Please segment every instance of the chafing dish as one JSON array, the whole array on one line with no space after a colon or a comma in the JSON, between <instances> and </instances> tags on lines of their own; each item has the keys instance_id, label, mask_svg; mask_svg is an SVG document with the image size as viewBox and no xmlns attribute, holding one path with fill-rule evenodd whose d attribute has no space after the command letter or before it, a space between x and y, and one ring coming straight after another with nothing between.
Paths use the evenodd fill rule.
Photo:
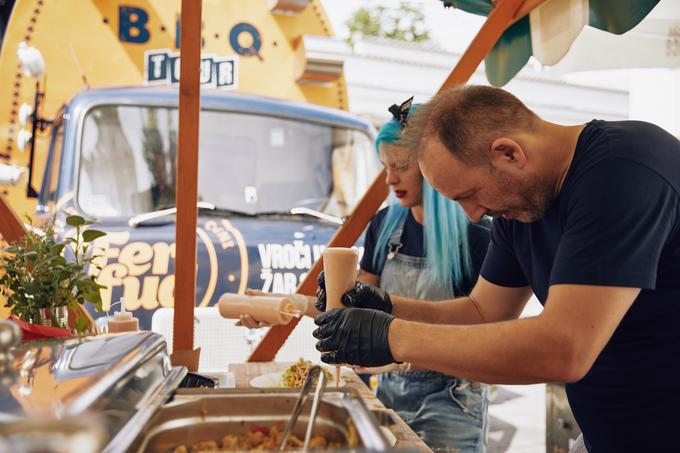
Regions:
<instances>
[{"instance_id":1,"label":"chafing dish","mask_svg":"<svg viewBox=\"0 0 680 453\"><path fill-rule=\"evenodd\" d=\"M9 333L8 322L0 322L0 450L18 452L96 452L115 453L131 451L171 452L174 446L207 439L220 440L224 435L245 432L250 425L269 426L286 421L297 395L295 389L257 390L216 389L187 389L178 387L187 373L185 367L172 367L163 336L150 332L143 332L30 342L14 345L19 340ZM387 443L375 419L355 391L341 389L327 392L320 407L314 434L322 435L347 447L387 450ZM305 432L307 407L293 432L298 435ZM355 445L350 445L348 419L355 428L358 439Z\"/></svg>"},{"instance_id":2,"label":"chafing dish","mask_svg":"<svg viewBox=\"0 0 680 453\"><path fill-rule=\"evenodd\" d=\"M267 389L259 390L239 389L179 389L172 400L155 413L144 430L133 443L129 451L164 453L181 444L191 444L207 440L219 440L227 434L242 434L252 426L272 426L278 423L282 426L287 421L297 396L296 389ZM355 391L350 388L326 391L320 404L314 428L314 434L323 436L330 441L340 443L343 448L387 450L387 443L375 420ZM307 401L293 431L295 435L302 439L306 429L311 401ZM352 436L349 421L356 431L357 442L352 442Z\"/></svg>"},{"instance_id":3,"label":"chafing dish","mask_svg":"<svg viewBox=\"0 0 680 453\"><path fill-rule=\"evenodd\" d=\"M124 443L127 426L142 426L171 395L187 372L183 367L171 367L163 336L149 332L138 332L126 334L35 341L19 344L19 335L14 324L8 321L0 324L0 444L10 451L79 452L118 451L109 447Z\"/></svg>"}]
</instances>

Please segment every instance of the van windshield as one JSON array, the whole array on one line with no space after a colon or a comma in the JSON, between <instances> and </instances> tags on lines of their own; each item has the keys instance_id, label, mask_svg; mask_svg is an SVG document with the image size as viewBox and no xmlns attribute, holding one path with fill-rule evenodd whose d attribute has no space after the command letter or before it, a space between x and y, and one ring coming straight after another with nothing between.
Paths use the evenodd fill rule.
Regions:
<instances>
[{"instance_id":1,"label":"van windshield","mask_svg":"<svg viewBox=\"0 0 680 453\"><path fill-rule=\"evenodd\" d=\"M340 217L349 214L379 170L378 160L370 137L362 131L330 125L252 114L207 110L201 112L199 143L198 200L212 202L217 208L242 212L253 215L276 212L287 213L293 207L305 207ZM84 120L81 137L77 192L77 203L86 214L99 218L130 216L175 206L178 112L176 108L140 106L99 106L88 111Z\"/></svg>"}]
</instances>

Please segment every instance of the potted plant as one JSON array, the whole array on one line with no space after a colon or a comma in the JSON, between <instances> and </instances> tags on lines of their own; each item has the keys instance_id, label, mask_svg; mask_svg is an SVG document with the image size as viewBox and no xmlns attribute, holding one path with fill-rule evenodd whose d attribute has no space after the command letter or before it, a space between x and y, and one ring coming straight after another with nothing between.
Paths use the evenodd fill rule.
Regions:
<instances>
[{"instance_id":1,"label":"potted plant","mask_svg":"<svg viewBox=\"0 0 680 453\"><path fill-rule=\"evenodd\" d=\"M66 217L66 224L75 228L74 236L57 240L53 221L47 224L44 232L34 229L29 230L20 240L4 248L5 254L0 260L0 293L6 297L6 307L10 308L13 315L26 322L64 328L69 328L68 312L76 313L76 319L70 323L78 333L86 331L90 326L90 320L84 308L85 302L92 303L97 310L101 310L102 299L99 290L105 287L97 283L94 276L87 273L87 266L92 264L97 255L93 254L91 242L107 233L86 228L93 223L76 214Z\"/></svg>"}]
</instances>

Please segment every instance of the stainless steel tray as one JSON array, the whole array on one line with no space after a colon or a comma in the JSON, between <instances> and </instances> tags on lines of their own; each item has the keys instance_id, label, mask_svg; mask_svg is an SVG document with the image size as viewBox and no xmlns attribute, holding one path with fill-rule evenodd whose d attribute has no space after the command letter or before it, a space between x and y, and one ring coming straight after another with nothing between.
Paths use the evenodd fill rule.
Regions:
<instances>
[{"instance_id":1,"label":"stainless steel tray","mask_svg":"<svg viewBox=\"0 0 680 453\"><path fill-rule=\"evenodd\" d=\"M143 427L156 410L169 399L186 373L185 367L171 367L164 338L159 334L144 332L36 341L18 344L20 337L17 326L8 321L0 323L0 347L0 403L0 452L67 451L80 453L85 451L84 447L73 448L70 443L87 436L89 448L100 453L103 445L107 445L103 451L122 452L137 433L133 433L136 426Z\"/></svg>"},{"instance_id":2,"label":"stainless steel tray","mask_svg":"<svg viewBox=\"0 0 680 453\"><path fill-rule=\"evenodd\" d=\"M176 392L174 399L159 409L149 421L140 434L133 442L128 451L135 452L171 452L178 445L190 445L202 441L211 440L220 441L226 434L241 434L247 432L251 425L270 426L287 421L297 395L297 390L281 389L252 390L246 389L181 389ZM343 449L359 449L388 450L388 444L376 421L354 389L330 390L324 395L315 424L314 435L322 435L332 442L340 442ZM307 403L293 433L303 438L310 405ZM354 425L358 440L350 443L348 421Z\"/></svg>"}]
</instances>

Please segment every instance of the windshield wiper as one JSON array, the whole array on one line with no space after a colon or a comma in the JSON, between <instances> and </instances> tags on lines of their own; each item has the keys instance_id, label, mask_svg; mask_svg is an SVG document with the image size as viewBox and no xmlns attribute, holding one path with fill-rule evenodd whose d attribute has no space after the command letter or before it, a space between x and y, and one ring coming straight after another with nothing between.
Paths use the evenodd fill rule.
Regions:
<instances>
[{"instance_id":1,"label":"windshield wiper","mask_svg":"<svg viewBox=\"0 0 680 453\"><path fill-rule=\"evenodd\" d=\"M129 226L133 228L138 226L142 226L146 222L166 216L176 214L177 209L174 207L141 214L131 217L128 221ZM218 207L212 203L203 201L197 202L197 208L200 210L207 210L216 215L228 215L250 217L257 217L259 214L242 211L226 208L222 208Z\"/></svg>"},{"instance_id":2,"label":"windshield wiper","mask_svg":"<svg viewBox=\"0 0 680 453\"><path fill-rule=\"evenodd\" d=\"M309 216L339 225L344 223L343 219L305 207L296 207L287 212L283 211L278 211L251 213L225 208L218 208L213 203L201 201L197 203L197 208L210 211L216 214L226 214L250 217L254 217L276 215L286 216L287 215L302 215ZM169 215L176 214L177 208L173 207L171 208L163 209L135 215L128 220L128 224L132 229L141 226L145 223Z\"/></svg>"},{"instance_id":3,"label":"windshield wiper","mask_svg":"<svg viewBox=\"0 0 680 453\"><path fill-rule=\"evenodd\" d=\"M290 210L290 214L295 215L306 215L321 219L335 224L342 225L344 222L344 220L340 218L318 211L309 208L303 207L295 207Z\"/></svg>"},{"instance_id":4,"label":"windshield wiper","mask_svg":"<svg viewBox=\"0 0 680 453\"><path fill-rule=\"evenodd\" d=\"M177 210L176 206L171 208L163 209L140 214L132 217L128 220L128 224L132 229L148 221L163 217L169 215L176 214ZM197 203L197 208L200 209L215 210L216 206L211 203L201 201Z\"/></svg>"},{"instance_id":5,"label":"windshield wiper","mask_svg":"<svg viewBox=\"0 0 680 453\"><path fill-rule=\"evenodd\" d=\"M315 210L305 207L294 207L287 211L263 211L251 214L254 217L277 216L287 217L291 215L308 216L323 220L332 223L340 225L344 224L344 219L340 218Z\"/></svg>"}]
</instances>

